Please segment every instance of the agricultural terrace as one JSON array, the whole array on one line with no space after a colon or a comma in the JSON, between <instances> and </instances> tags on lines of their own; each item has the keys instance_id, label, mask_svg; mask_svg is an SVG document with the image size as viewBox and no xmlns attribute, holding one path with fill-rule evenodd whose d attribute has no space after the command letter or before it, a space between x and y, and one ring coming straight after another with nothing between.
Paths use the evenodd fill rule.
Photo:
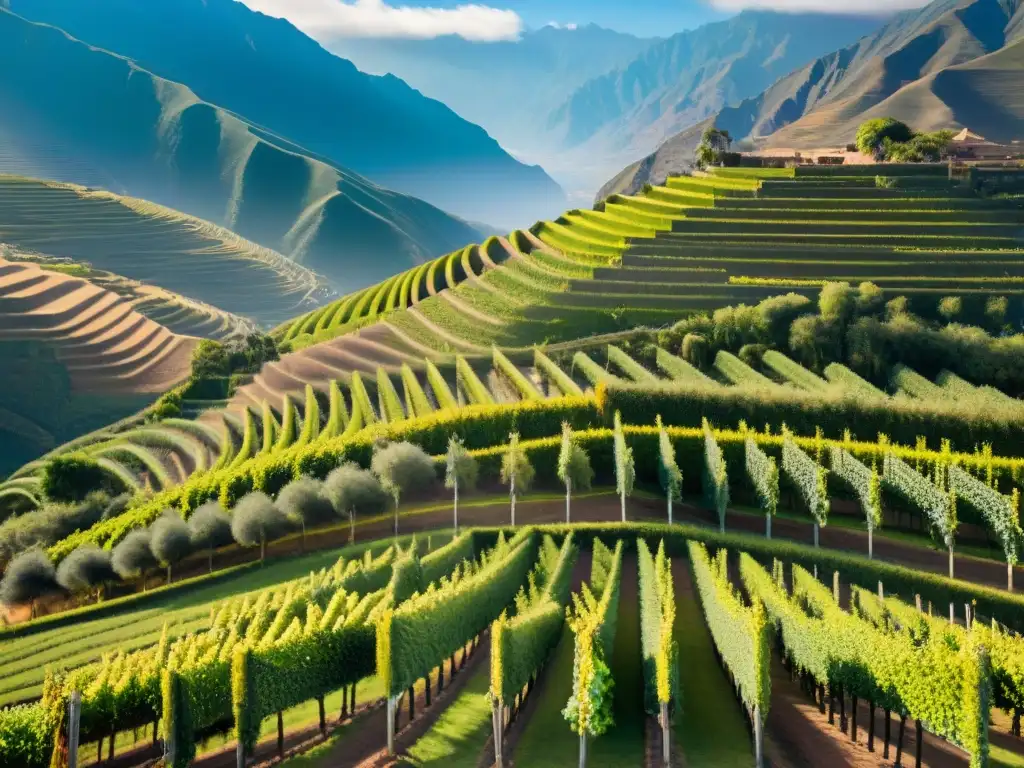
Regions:
<instances>
[{"instance_id":1,"label":"agricultural terrace","mask_svg":"<svg viewBox=\"0 0 1024 768\"><path fill-rule=\"evenodd\" d=\"M328 292L322 280L310 271L279 254L248 241L221 227L152 203L73 185L0 175L0 242L16 249L66 258L162 288L180 295L267 324L276 323L320 301Z\"/></svg>"}]
</instances>

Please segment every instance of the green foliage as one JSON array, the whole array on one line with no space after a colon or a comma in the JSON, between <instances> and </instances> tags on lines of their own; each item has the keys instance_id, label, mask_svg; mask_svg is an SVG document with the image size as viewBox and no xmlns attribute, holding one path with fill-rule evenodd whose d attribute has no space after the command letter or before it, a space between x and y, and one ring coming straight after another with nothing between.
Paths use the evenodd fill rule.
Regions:
<instances>
[{"instance_id":1,"label":"green foliage","mask_svg":"<svg viewBox=\"0 0 1024 768\"><path fill-rule=\"evenodd\" d=\"M678 648L673 636L676 611L671 565L665 554L663 541L658 547L657 557L653 557L646 543L642 538L637 538L637 546L639 581L639 599L644 678L644 699L646 712L654 717L660 714L660 704L674 702L677 709L681 707L678 663Z\"/></svg>"},{"instance_id":2,"label":"green foliage","mask_svg":"<svg viewBox=\"0 0 1024 768\"><path fill-rule=\"evenodd\" d=\"M372 463L372 471L377 477L382 487L392 498L397 508L401 497L412 491L426 492L436 483L437 477L433 462L429 456L420 447L408 442L390 444L374 452Z\"/></svg>"},{"instance_id":3,"label":"green foliage","mask_svg":"<svg viewBox=\"0 0 1024 768\"><path fill-rule=\"evenodd\" d=\"M764 722L767 718L771 700L771 630L760 603L756 601L752 608L745 607L736 594L724 571L724 549L717 562L712 562L704 545L691 540L688 544L688 553L696 587L707 624L718 652L735 681L739 696L752 718L756 712Z\"/></svg>"},{"instance_id":4,"label":"green foliage","mask_svg":"<svg viewBox=\"0 0 1024 768\"><path fill-rule=\"evenodd\" d=\"M495 550L479 570L463 578L455 578L413 598L393 610L384 610L376 626L376 647L377 671L383 680L386 694L393 697L407 689L487 627L513 598L525 581L537 551L534 531L525 528L516 538Z\"/></svg>"},{"instance_id":5,"label":"green foliage","mask_svg":"<svg viewBox=\"0 0 1024 768\"><path fill-rule=\"evenodd\" d=\"M244 415L245 424L242 444L237 452L226 465L230 468L236 467L255 456L258 451L257 444L258 437L255 417L252 411L247 408ZM227 438L230 439L226 425L224 428Z\"/></svg>"},{"instance_id":6,"label":"green foliage","mask_svg":"<svg viewBox=\"0 0 1024 768\"><path fill-rule=\"evenodd\" d=\"M440 410L456 409L460 406L443 376L432 361L428 360L425 363L427 380L433 390L434 396Z\"/></svg>"},{"instance_id":7,"label":"green foliage","mask_svg":"<svg viewBox=\"0 0 1024 768\"><path fill-rule=\"evenodd\" d=\"M954 493L947 493L943 487L943 467L935 467L940 481L938 486L899 458L891 454L886 454L884 458L882 478L883 486L901 497L907 502L921 510L936 529L947 547L952 546L958 524L956 512L956 501Z\"/></svg>"},{"instance_id":8,"label":"green foliage","mask_svg":"<svg viewBox=\"0 0 1024 768\"><path fill-rule=\"evenodd\" d=\"M788 431L784 436L782 454L782 470L799 493L815 522L822 526L826 525L830 506L830 500L826 482L827 470L810 457L794 443Z\"/></svg>"},{"instance_id":9,"label":"green foliage","mask_svg":"<svg viewBox=\"0 0 1024 768\"><path fill-rule=\"evenodd\" d=\"M881 479L876 469L870 468L852 456L849 452L838 446L831 446L829 450L831 471L835 476L849 487L856 495L867 520L868 526L873 529L878 527L882 524Z\"/></svg>"},{"instance_id":10,"label":"green foliage","mask_svg":"<svg viewBox=\"0 0 1024 768\"><path fill-rule=\"evenodd\" d=\"M658 432L658 463L660 484L668 499L675 501L680 500L683 481L683 474L677 463L674 445L665 428L659 415L656 421Z\"/></svg>"},{"instance_id":11,"label":"green foliage","mask_svg":"<svg viewBox=\"0 0 1024 768\"><path fill-rule=\"evenodd\" d=\"M349 423L349 412L340 386L337 380L331 380L329 394L329 412L327 421L321 433L322 437L326 439L340 437L345 431Z\"/></svg>"},{"instance_id":12,"label":"green foliage","mask_svg":"<svg viewBox=\"0 0 1024 768\"><path fill-rule=\"evenodd\" d=\"M365 384L359 371L353 371L350 380L350 393L353 411L351 427L355 420L357 412L361 417L363 424L368 426L377 422L378 420Z\"/></svg>"},{"instance_id":13,"label":"green foliage","mask_svg":"<svg viewBox=\"0 0 1024 768\"><path fill-rule=\"evenodd\" d=\"M841 685L845 692L928 723L933 732L961 744L970 756L971 766L987 765L988 744L989 670L988 652L969 638L961 645L949 643L941 637L917 646L906 637L887 635L866 622L841 610L830 592L803 568L793 566L793 599L750 555L740 554L740 572L749 594L763 603L781 635L787 654L796 666L822 684Z\"/></svg>"},{"instance_id":14,"label":"green foliage","mask_svg":"<svg viewBox=\"0 0 1024 768\"><path fill-rule=\"evenodd\" d=\"M434 410L427 397L414 372L408 364L403 363L401 370L401 376L403 384L405 408L410 417L424 417L430 415Z\"/></svg>"},{"instance_id":15,"label":"green foliage","mask_svg":"<svg viewBox=\"0 0 1024 768\"><path fill-rule=\"evenodd\" d=\"M388 373L383 367L378 367L376 376L380 410L383 420L390 423L404 420L406 416L401 401Z\"/></svg>"},{"instance_id":16,"label":"green foliage","mask_svg":"<svg viewBox=\"0 0 1024 768\"><path fill-rule=\"evenodd\" d=\"M262 405L262 443L261 454L264 455L270 454L273 450L278 438L279 427L269 402L264 401Z\"/></svg>"},{"instance_id":17,"label":"green foliage","mask_svg":"<svg viewBox=\"0 0 1024 768\"><path fill-rule=\"evenodd\" d=\"M575 644L572 694L562 714L574 732L580 735L599 736L614 724L612 713L613 697L613 681L606 662L610 658L614 642L620 590L623 542L618 542L613 555L609 559L606 547L603 551L595 540L592 568L596 574L602 568L601 589L596 596L585 584L580 595L573 594L573 606L567 620L575 636ZM596 582L592 575L591 583Z\"/></svg>"},{"instance_id":18,"label":"green foliage","mask_svg":"<svg viewBox=\"0 0 1024 768\"><path fill-rule=\"evenodd\" d=\"M112 567L110 553L93 545L84 545L73 552L60 563L56 571L56 581L64 589L73 595L94 590L102 590L103 586L115 580L117 576Z\"/></svg>"},{"instance_id":19,"label":"green foliage","mask_svg":"<svg viewBox=\"0 0 1024 768\"><path fill-rule=\"evenodd\" d=\"M525 400L542 400L543 396L529 379L501 351L496 345L492 350L492 357L494 368L506 376L515 388L521 398Z\"/></svg>"},{"instance_id":20,"label":"green foliage","mask_svg":"<svg viewBox=\"0 0 1024 768\"><path fill-rule=\"evenodd\" d=\"M36 703L0 709L0 755L7 766L23 768L49 768L52 749L52 729L45 714L43 705Z\"/></svg>"},{"instance_id":21,"label":"green foliage","mask_svg":"<svg viewBox=\"0 0 1024 768\"><path fill-rule=\"evenodd\" d=\"M293 523L301 527L304 532L308 526L329 521L335 514L335 508L325 491L323 483L309 476L302 476L291 482L282 489L276 501L277 508Z\"/></svg>"},{"instance_id":22,"label":"green foliage","mask_svg":"<svg viewBox=\"0 0 1024 768\"><path fill-rule=\"evenodd\" d=\"M867 155L878 156L886 139L900 143L909 141L913 137L913 132L906 124L889 117L867 120L858 127L855 142L859 151Z\"/></svg>"},{"instance_id":23,"label":"green foliage","mask_svg":"<svg viewBox=\"0 0 1024 768\"><path fill-rule=\"evenodd\" d=\"M567 396L582 395L582 391L572 378L539 349L534 349L534 365L554 386L560 393Z\"/></svg>"},{"instance_id":24,"label":"green foliage","mask_svg":"<svg viewBox=\"0 0 1024 768\"><path fill-rule=\"evenodd\" d=\"M729 487L726 461L719 445L715 438L709 422L705 418L703 422L704 450L704 463L702 477L702 485L706 504L716 511L720 524L720 528L724 530L726 513L729 503Z\"/></svg>"},{"instance_id":25,"label":"green foliage","mask_svg":"<svg viewBox=\"0 0 1024 768\"><path fill-rule=\"evenodd\" d=\"M519 433L515 431L509 435L509 442L501 458L500 478L502 483L509 485L513 493L518 495L528 492L534 480L535 470L526 453L520 446Z\"/></svg>"},{"instance_id":26,"label":"green foliage","mask_svg":"<svg viewBox=\"0 0 1024 768\"><path fill-rule=\"evenodd\" d=\"M159 564L168 569L192 553L191 537L189 529L184 520L173 511L169 510L154 523L150 530L150 549Z\"/></svg>"},{"instance_id":27,"label":"green foliage","mask_svg":"<svg viewBox=\"0 0 1024 768\"><path fill-rule=\"evenodd\" d=\"M958 503L964 503L977 511L996 535L1003 547L1007 563L1013 564L1017 562L1023 533L1018 519L1019 509L1019 494L1015 488L1013 497L1006 497L957 466L950 466L948 472L949 488Z\"/></svg>"},{"instance_id":28,"label":"green foliage","mask_svg":"<svg viewBox=\"0 0 1024 768\"><path fill-rule=\"evenodd\" d=\"M616 491L624 498L631 495L635 484L635 468L632 449L627 445L620 415L617 411L614 417L613 439L615 463Z\"/></svg>"},{"instance_id":29,"label":"green foliage","mask_svg":"<svg viewBox=\"0 0 1024 768\"><path fill-rule=\"evenodd\" d=\"M572 430L568 423L564 423L562 429L562 438L557 467L557 475L566 488L568 495L574 490L581 491L589 490L595 474L590 462L589 456L585 449L581 447L575 438Z\"/></svg>"},{"instance_id":30,"label":"green foliage","mask_svg":"<svg viewBox=\"0 0 1024 768\"><path fill-rule=\"evenodd\" d=\"M360 467L352 461L340 466L329 474L324 483L324 493L333 506L335 513L344 518L356 515L367 516L382 513L387 507L389 499L388 494L382 487L373 473Z\"/></svg>"},{"instance_id":31,"label":"green foliage","mask_svg":"<svg viewBox=\"0 0 1024 768\"><path fill-rule=\"evenodd\" d=\"M157 565L157 561L152 552L150 544L151 534L149 530L135 530L126 535L112 550L111 562L114 570L122 579L132 579L144 574L150 569Z\"/></svg>"},{"instance_id":32,"label":"green foliage","mask_svg":"<svg viewBox=\"0 0 1024 768\"><path fill-rule=\"evenodd\" d=\"M106 470L94 459L81 453L55 456L44 465L40 490L50 500L61 502L81 502L91 493L99 491L113 495L125 491L124 484Z\"/></svg>"},{"instance_id":33,"label":"green foliage","mask_svg":"<svg viewBox=\"0 0 1024 768\"><path fill-rule=\"evenodd\" d=\"M530 575L531 589L529 593L521 592L519 596L528 602L511 617L505 612L492 624L491 645L490 694L504 702L511 702L538 671L558 643L565 619L565 607L569 599L572 573L578 554L571 531L564 539L560 549L556 549L551 537L545 537L537 565Z\"/></svg>"},{"instance_id":34,"label":"green foliage","mask_svg":"<svg viewBox=\"0 0 1024 768\"><path fill-rule=\"evenodd\" d=\"M656 381L657 377L637 362L625 352L612 344L607 347L608 362L615 365L629 377L633 381L640 383Z\"/></svg>"},{"instance_id":35,"label":"green foliage","mask_svg":"<svg viewBox=\"0 0 1024 768\"><path fill-rule=\"evenodd\" d=\"M452 436L449 442L446 463L445 485L448 489L458 487L463 490L472 490L476 486L479 470L478 464L475 458L466 450L462 440L456 436Z\"/></svg>"},{"instance_id":36,"label":"green foliage","mask_svg":"<svg viewBox=\"0 0 1024 768\"><path fill-rule=\"evenodd\" d=\"M460 387L470 403L480 405L494 404L494 400L490 392L463 356L457 356L456 361L456 374Z\"/></svg>"},{"instance_id":37,"label":"green foliage","mask_svg":"<svg viewBox=\"0 0 1024 768\"><path fill-rule=\"evenodd\" d=\"M295 444L298 437L297 416L295 407L290 397L286 394L283 399L281 429L274 447L274 451L281 451L290 447Z\"/></svg>"},{"instance_id":38,"label":"green foliage","mask_svg":"<svg viewBox=\"0 0 1024 768\"><path fill-rule=\"evenodd\" d=\"M262 561L266 542L286 531L288 524L287 519L267 495L257 491L249 494L242 499L235 508L231 516L231 526L232 534L236 542L245 547L261 546L261 559Z\"/></svg>"},{"instance_id":39,"label":"green foliage","mask_svg":"<svg viewBox=\"0 0 1024 768\"><path fill-rule=\"evenodd\" d=\"M319 403L317 399L312 385L307 384L305 391L305 409L303 419L302 431L298 439L298 445L307 445L313 442L319 437L320 431L320 412Z\"/></svg>"},{"instance_id":40,"label":"green foliage","mask_svg":"<svg viewBox=\"0 0 1024 768\"><path fill-rule=\"evenodd\" d=\"M57 581L55 569L53 565L43 552L36 550L30 550L15 558L9 563L0 582L0 603L13 606L31 602L41 597L58 592L61 588Z\"/></svg>"},{"instance_id":41,"label":"green foliage","mask_svg":"<svg viewBox=\"0 0 1024 768\"><path fill-rule=\"evenodd\" d=\"M777 511L779 499L779 470L775 458L767 455L749 435L745 441L745 463L748 478L756 493L760 507L768 516L773 517Z\"/></svg>"}]
</instances>

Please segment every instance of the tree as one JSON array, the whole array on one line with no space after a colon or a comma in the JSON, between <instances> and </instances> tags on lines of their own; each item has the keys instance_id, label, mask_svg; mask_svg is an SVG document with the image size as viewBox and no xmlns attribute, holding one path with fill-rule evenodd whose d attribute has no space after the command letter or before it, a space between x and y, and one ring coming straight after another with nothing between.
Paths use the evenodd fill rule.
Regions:
<instances>
[{"instance_id":1,"label":"tree","mask_svg":"<svg viewBox=\"0 0 1024 768\"><path fill-rule=\"evenodd\" d=\"M668 522L671 526L673 522L673 501L681 500L682 478L682 473L677 463L674 446L662 422L661 416L657 415L656 423L659 431L659 479L662 487L666 494Z\"/></svg>"},{"instance_id":2,"label":"tree","mask_svg":"<svg viewBox=\"0 0 1024 768\"><path fill-rule=\"evenodd\" d=\"M940 300L938 306L938 313L944 318L946 322L952 322L962 313L962 299L958 296L947 296Z\"/></svg>"},{"instance_id":3,"label":"tree","mask_svg":"<svg viewBox=\"0 0 1024 768\"><path fill-rule=\"evenodd\" d=\"M118 578L111 565L111 553L91 544L85 544L70 552L59 564L56 571L56 582L69 593L76 594L95 590L97 602L102 600L103 590L106 584Z\"/></svg>"},{"instance_id":4,"label":"tree","mask_svg":"<svg viewBox=\"0 0 1024 768\"><path fill-rule=\"evenodd\" d=\"M616 411L614 417L613 437L616 483L616 488L620 497L622 522L626 522L626 498L632 494L635 482L635 469L633 452L626 442L622 425L620 412Z\"/></svg>"},{"instance_id":5,"label":"tree","mask_svg":"<svg viewBox=\"0 0 1024 768\"><path fill-rule=\"evenodd\" d=\"M324 485L324 492L338 515L350 519L350 541L354 541L355 520L357 515L378 514L387 508L388 496L373 473L360 467L355 462L349 462L333 470L326 479Z\"/></svg>"},{"instance_id":6,"label":"tree","mask_svg":"<svg viewBox=\"0 0 1024 768\"><path fill-rule=\"evenodd\" d=\"M53 565L45 553L37 549L31 549L17 556L9 564L0 583L0 603L10 606L30 603L30 617L35 618L36 602L39 598L59 592L60 588Z\"/></svg>"},{"instance_id":7,"label":"tree","mask_svg":"<svg viewBox=\"0 0 1024 768\"><path fill-rule=\"evenodd\" d=\"M855 142L859 151L864 154L873 156L877 159L884 159L880 152L886 139L899 143L910 141L913 136L913 131L904 123L890 117L867 120L860 125L857 131Z\"/></svg>"},{"instance_id":8,"label":"tree","mask_svg":"<svg viewBox=\"0 0 1024 768\"><path fill-rule=\"evenodd\" d=\"M167 584L171 583L173 566L192 553L191 533L185 521L173 510L165 510L162 516L155 521L150 529L150 547L154 557L167 571Z\"/></svg>"},{"instance_id":9,"label":"tree","mask_svg":"<svg viewBox=\"0 0 1024 768\"><path fill-rule=\"evenodd\" d=\"M454 532L458 534L458 503L460 487L471 489L476 485L479 471L477 461L465 448L461 439L453 435L449 440L446 464L445 486L453 491L453 506Z\"/></svg>"},{"instance_id":10,"label":"tree","mask_svg":"<svg viewBox=\"0 0 1024 768\"><path fill-rule=\"evenodd\" d=\"M703 335L692 333L687 333L683 339L681 349L681 356L688 362L696 367L701 368L706 365L709 349L707 340Z\"/></svg>"},{"instance_id":11,"label":"tree","mask_svg":"<svg viewBox=\"0 0 1024 768\"><path fill-rule=\"evenodd\" d=\"M819 311L823 319L830 322L837 322L844 324L850 321L854 316L858 300L858 292L845 282L828 282L823 286L819 295Z\"/></svg>"},{"instance_id":12,"label":"tree","mask_svg":"<svg viewBox=\"0 0 1024 768\"><path fill-rule=\"evenodd\" d=\"M135 530L130 532L112 550L111 561L114 571L123 579L127 580L142 577L144 592L146 587L146 573L157 565L157 561L151 550L150 543L151 534L149 530Z\"/></svg>"},{"instance_id":13,"label":"tree","mask_svg":"<svg viewBox=\"0 0 1024 768\"><path fill-rule=\"evenodd\" d=\"M230 520L217 501L211 501L202 505L187 519L192 547L197 550L202 549L207 550L209 572L213 572L213 555L216 548L226 545L232 541L231 525Z\"/></svg>"},{"instance_id":14,"label":"tree","mask_svg":"<svg viewBox=\"0 0 1024 768\"><path fill-rule=\"evenodd\" d=\"M877 284L868 281L864 281L858 287L858 291L856 299L856 310L859 315L876 315L881 313L884 307L885 300L883 291Z\"/></svg>"},{"instance_id":15,"label":"tree","mask_svg":"<svg viewBox=\"0 0 1024 768\"><path fill-rule=\"evenodd\" d=\"M231 518L231 529L234 539L242 546L247 547L260 546L260 562L264 563L267 540L278 536L287 528L288 520L265 493L256 491L248 494L240 500L234 509Z\"/></svg>"},{"instance_id":16,"label":"tree","mask_svg":"<svg viewBox=\"0 0 1024 768\"><path fill-rule=\"evenodd\" d=\"M68 503L81 502L92 492L120 493L125 490L124 484L101 467L96 460L83 454L69 454L55 457L47 462L44 467L41 488L42 492L49 500Z\"/></svg>"},{"instance_id":17,"label":"tree","mask_svg":"<svg viewBox=\"0 0 1024 768\"><path fill-rule=\"evenodd\" d=\"M230 366L227 348L221 343L213 340L205 339L198 344L192 353L191 370L193 378L215 378L227 376L230 372Z\"/></svg>"},{"instance_id":18,"label":"tree","mask_svg":"<svg viewBox=\"0 0 1024 768\"><path fill-rule=\"evenodd\" d=\"M394 534L398 536L399 504L402 496L415 489L425 490L433 486L437 479L436 471L432 459L419 447L409 442L393 443L375 451L371 464L371 469L378 478L381 485L394 501Z\"/></svg>"},{"instance_id":19,"label":"tree","mask_svg":"<svg viewBox=\"0 0 1024 768\"><path fill-rule=\"evenodd\" d=\"M704 131L701 141L697 148L695 156L695 163L700 169L716 164L722 159L722 155L730 150L732 140L728 130L721 130L711 126Z\"/></svg>"},{"instance_id":20,"label":"tree","mask_svg":"<svg viewBox=\"0 0 1024 768\"><path fill-rule=\"evenodd\" d=\"M557 475L566 487L566 523L571 522L571 496L574 489L581 490L589 490L594 476L594 472L591 466L589 456L585 450L578 444L571 428L567 422L563 422L562 439L558 462Z\"/></svg>"},{"instance_id":21,"label":"tree","mask_svg":"<svg viewBox=\"0 0 1024 768\"><path fill-rule=\"evenodd\" d=\"M304 553L306 546L306 526L325 522L335 515L334 506L324 492L323 483L309 476L302 476L286 485L280 492L277 499L277 508L292 522L301 528L301 548Z\"/></svg>"},{"instance_id":22,"label":"tree","mask_svg":"<svg viewBox=\"0 0 1024 768\"><path fill-rule=\"evenodd\" d=\"M1002 329L1006 321L1006 317L1008 309L1008 299L1004 296L992 296L987 299L985 309L985 314L993 329L998 332Z\"/></svg>"},{"instance_id":23,"label":"tree","mask_svg":"<svg viewBox=\"0 0 1024 768\"><path fill-rule=\"evenodd\" d=\"M835 356L836 348L836 333L837 327L828 323L819 316L815 315L805 315L796 319L790 328L789 347L798 361L811 368L820 370L826 359Z\"/></svg>"},{"instance_id":24,"label":"tree","mask_svg":"<svg viewBox=\"0 0 1024 768\"><path fill-rule=\"evenodd\" d=\"M521 446L518 432L512 432L509 437L509 443L502 458L501 475L502 482L508 484L510 489L511 509L511 524L515 527L515 511L517 495L528 491L534 481L535 471L525 451Z\"/></svg>"}]
</instances>

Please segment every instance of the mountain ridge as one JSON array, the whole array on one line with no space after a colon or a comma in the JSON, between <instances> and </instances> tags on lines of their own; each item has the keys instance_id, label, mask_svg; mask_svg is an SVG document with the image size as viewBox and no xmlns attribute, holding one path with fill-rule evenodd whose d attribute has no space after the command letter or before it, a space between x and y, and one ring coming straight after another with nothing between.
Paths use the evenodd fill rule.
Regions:
<instances>
[{"instance_id":1,"label":"mountain ridge","mask_svg":"<svg viewBox=\"0 0 1024 768\"><path fill-rule=\"evenodd\" d=\"M539 166L526 166L507 154L485 130L463 119L440 101L428 98L397 78L365 75L351 62L334 55L286 21L258 13L233 0L153 0L144 4L129 0L53 1L12 0L11 9L27 17L55 25L84 41L129 58L156 75L185 85L201 97L318 155L389 188L418 197L464 218L512 225L534 220L564 206L564 194ZM506 221L495 221L496 212L506 217Z\"/></svg>"}]
</instances>

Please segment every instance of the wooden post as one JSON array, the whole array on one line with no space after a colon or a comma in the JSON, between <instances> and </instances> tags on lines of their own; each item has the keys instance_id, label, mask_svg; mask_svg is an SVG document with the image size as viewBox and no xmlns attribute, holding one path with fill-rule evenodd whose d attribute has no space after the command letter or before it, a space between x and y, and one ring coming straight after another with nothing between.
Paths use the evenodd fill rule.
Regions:
<instances>
[{"instance_id":1,"label":"wooden post","mask_svg":"<svg viewBox=\"0 0 1024 768\"><path fill-rule=\"evenodd\" d=\"M771 515L766 513L766 539L769 540L771 539Z\"/></svg>"},{"instance_id":2,"label":"wooden post","mask_svg":"<svg viewBox=\"0 0 1024 768\"><path fill-rule=\"evenodd\" d=\"M76 690L72 692L69 703L68 736L68 764L69 768L77 768L78 764L79 733L81 709L81 692Z\"/></svg>"},{"instance_id":3,"label":"wooden post","mask_svg":"<svg viewBox=\"0 0 1024 768\"><path fill-rule=\"evenodd\" d=\"M916 738L915 768L921 768L922 762L923 734L922 724L920 720L916 720L915 725L917 733Z\"/></svg>"},{"instance_id":4,"label":"wooden post","mask_svg":"<svg viewBox=\"0 0 1024 768\"><path fill-rule=\"evenodd\" d=\"M408 690L409 698L409 703L408 707L409 711L409 719L410 723L414 720L415 714L415 691L413 686L410 686Z\"/></svg>"},{"instance_id":5,"label":"wooden post","mask_svg":"<svg viewBox=\"0 0 1024 768\"><path fill-rule=\"evenodd\" d=\"M902 768L902 764L901 759L905 728L906 715L901 713L900 720L900 725L898 733L897 748L896 756L894 764L894 768Z\"/></svg>"},{"instance_id":6,"label":"wooden post","mask_svg":"<svg viewBox=\"0 0 1024 768\"><path fill-rule=\"evenodd\" d=\"M838 605L840 602L840 579L838 571L834 571L833 576L833 598Z\"/></svg>"},{"instance_id":7,"label":"wooden post","mask_svg":"<svg viewBox=\"0 0 1024 768\"><path fill-rule=\"evenodd\" d=\"M828 721L830 725L834 725L835 721L834 716L834 707L835 695L833 684L829 681L828 688Z\"/></svg>"},{"instance_id":8,"label":"wooden post","mask_svg":"<svg viewBox=\"0 0 1024 768\"><path fill-rule=\"evenodd\" d=\"M1014 592L1013 575L1013 565L1008 562L1007 565L1007 588L1009 592Z\"/></svg>"},{"instance_id":9,"label":"wooden post","mask_svg":"<svg viewBox=\"0 0 1024 768\"><path fill-rule=\"evenodd\" d=\"M891 713L889 709L885 709L884 740L883 757L884 761L889 759L889 752L891 733Z\"/></svg>"},{"instance_id":10,"label":"wooden post","mask_svg":"<svg viewBox=\"0 0 1024 768\"><path fill-rule=\"evenodd\" d=\"M283 712L279 711L277 714L277 729L278 733L277 744L277 749L279 758L283 759L284 751L284 735L283 716Z\"/></svg>"},{"instance_id":11,"label":"wooden post","mask_svg":"<svg viewBox=\"0 0 1024 768\"><path fill-rule=\"evenodd\" d=\"M883 583L880 579L878 582L878 597L880 601L884 601L884 592Z\"/></svg>"},{"instance_id":12,"label":"wooden post","mask_svg":"<svg viewBox=\"0 0 1024 768\"><path fill-rule=\"evenodd\" d=\"M244 745L240 740L236 746L236 768L245 768L246 759Z\"/></svg>"},{"instance_id":13,"label":"wooden post","mask_svg":"<svg viewBox=\"0 0 1024 768\"><path fill-rule=\"evenodd\" d=\"M340 719L344 719L348 713L348 686L343 687L343 694Z\"/></svg>"},{"instance_id":14,"label":"wooden post","mask_svg":"<svg viewBox=\"0 0 1024 768\"><path fill-rule=\"evenodd\" d=\"M492 703L492 731L495 748L495 765L499 768L503 768L502 739L503 731L501 711L502 704L500 699L494 699Z\"/></svg>"},{"instance_id":15,"label":"wooden post","mask_svg":"<svg viewBox=\"0 0 1024 768\"><path fill-rule=\"evenodd\" d=\"M431 686L429 677L429 673L428 676L424 678L425 682L425 706L429 707L431 703Z\"/></svg>"},{"instance_id":16,"label":"wooden post","mask_svg":"<svg viewBox=\"0 0 1024 768\"><path fill-rule=\"evenodd\" d=\"M973 621L973 617L971 611L971 606L968 602L964 604L965 610L965 626L968 630L971 628Z\"/></svg>"},{"instance_id":17,"label":"wooden post","mask_svg":"<svg viewBox=\"0 0 1024 768\"><path fill-rule=\"evenodd\" d=\"M439 666L438 671L438 695L440 695L443 690L444 686L444 661L442 660Z\"/></svg>"},{"instance_id":18,"label":"wooden post","mask_svg":"<svg viewBox=\"0 0 1024 768\"><path fill-rule=\"evenodd\" d=\"M394 755L395 713L397 701L397 697L389 696L387 699L387 709L386 714L387 726L387 751L388 755Z\"/></svg>"},{"instance_id":19,"label":"wooden post","mask_svg":"<svg viewBox=\"0 0 1024 768\"><path fill-rule=\"evenodd\" d=\"M326 738L326 722L325 701L323 696L318 698L319 714L319 720L320 730L323 737Z\"/></svg>"},{"instance_id":20,"label":"wooden post","mask_svg":"<svg viewBox=\"0 0 1024 768\"><path fill-rule=\"evenodd\" d=\"M112 761L114 757L114 753L116 738L116 730L111 732L109 739L108 754L108 761Z\"/></svg>"},{"instance_id":21,"label":"wooden post","mask_svg":"<svg viewBox=\"0 0 1024 768\"><path fill-rule=\"evenodd\" d=\"M662 730L662 757L664 766L670 766L670 749L671 745L670 740L670 733L668 709L668 702L660 702L660 722Z\"/></svg>"},{"instance_id":22,"label":"wooden post","mask_svg":"<svg viewBox=\"0 0 1024 768\"><path fill-rule=\"evenodd\" d=\"M874 752L875 719L875 706L874 701L869 701L869 709L870 717L869 722L868 745L868 750Z\"/></svg>"},{"instance_id":23,"label":"wooden post","mask_svg":"<svg viewBox=\"0 0 1024 768\"><path fill-rule=\"evenodd\" d=\"M923 612L922 601L920 594L915 594L915 606L918 612L921 613Z\"/></svg>"},{"instance_id":24,"label":"wooden post","mask_svg":"<svg viewBox=\"0 0 1024 768\"><path fill-rule=\"evenodd\" d=\"M950 601L949 608L949 621L950 625L955 624L955 620L954 603Z\"/></svg>"},{"instance_id":25,"label":"wooden post","mask_svg":"<svg viewBox=\"0 0 1024 768\"><path fill-rule=\"evenodd\" d=\"M350 713L354 715L356 706L356 697L357 683L353 682L351 689L351 692L349 698L349 705Z\"/></svg>"},{"instance_id":26,"label":"wooden post","mask_svg":"<svg viewBox=\"0 0 1024 768\"><path fill-rule=\"evenodd\" d=\"M755 768L763 768L764 763L763 750L763 735L762 720L759 705L754 708L753 718L755 745Z\"/></svg>"}]
</instances>

